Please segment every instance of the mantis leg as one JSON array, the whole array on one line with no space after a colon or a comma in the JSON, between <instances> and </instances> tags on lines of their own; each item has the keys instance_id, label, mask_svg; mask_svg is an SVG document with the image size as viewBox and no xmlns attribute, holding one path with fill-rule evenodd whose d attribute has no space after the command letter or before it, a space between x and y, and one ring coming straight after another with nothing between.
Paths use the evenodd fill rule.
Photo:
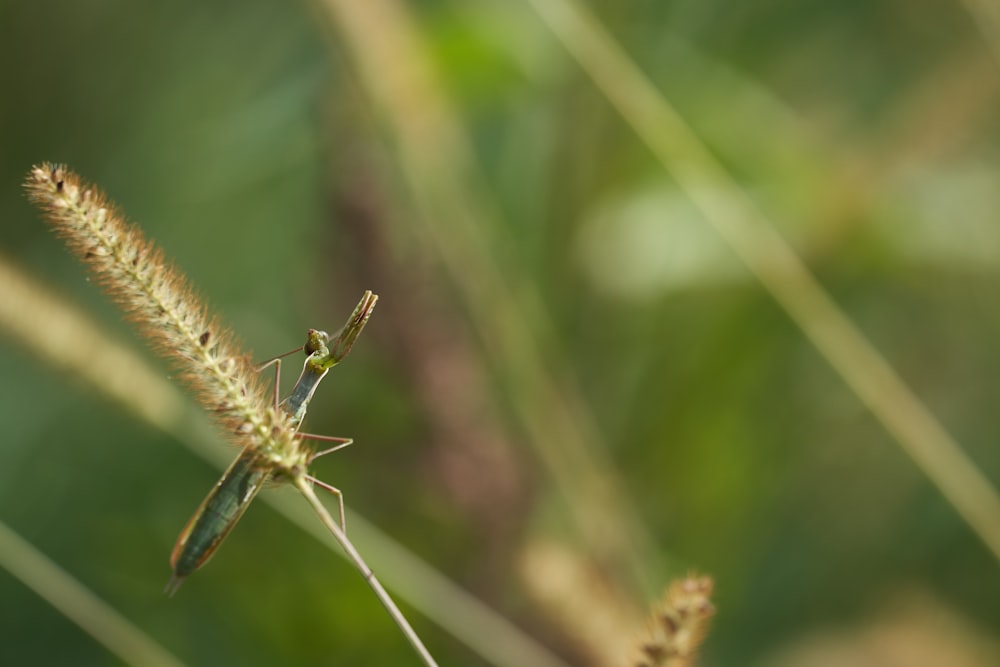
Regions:
<instances>
[{"instance_id":1,"label":"mantis leg","mask_svg":"<svg viewBox=\"0 0 1000 667\"><path fill-rule=\"evenodd\" d=\"M348 446L354 442L352 438L337 437L313 434L305 433L300 432L300 436L304 439L314 440L324 442L339 443L334 446L317 452L312 454L309 459L309 463L320 457L342 449Z\"/></svg>"},{"instance_id":2,"label":"mantis leg","mask_svg":"<svg viewBox=\"0 0 1000 667\"><path fill-rule=\"evenodd\" d=\"M275 365L275 375L273 397L273 406L276 411L280 403L279 397L280 383L281 359L302 350L303 346L294 349L266 361L260 363L255 366L254 370L259 373L271 365Z\"/></svg>"},{"instance_id":3,"label":"mantis leg","mask_svg":"<svg viewBox=\"0 0 1000 667\"><path fill-rule=\"evenodd\" d=\"M309 475L305 475L305 478L312 483L324 489L337 497L337 499L339 510L340 526L346 535L345 505L344 505L342 492L337 488Z\"/></svg>"}]
</instances>

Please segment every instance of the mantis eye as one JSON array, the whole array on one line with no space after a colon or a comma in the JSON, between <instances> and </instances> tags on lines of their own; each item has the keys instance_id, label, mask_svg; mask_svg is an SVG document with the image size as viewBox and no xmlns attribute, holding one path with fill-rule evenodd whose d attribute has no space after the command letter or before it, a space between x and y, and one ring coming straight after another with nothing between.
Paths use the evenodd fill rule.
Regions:
<instances>
[{"instance_id":1,"label":"mantis eye","mask_svg":"<svg viewBox=\"0 0 1000 667\"><path fill-rule=\"evenodd\" d=\"M325 348L330 339L330 335L326 332L313 329L309 329L307 333L307 340L304 349L307 356L324 348Z\"/></svg>"}]
</instances>

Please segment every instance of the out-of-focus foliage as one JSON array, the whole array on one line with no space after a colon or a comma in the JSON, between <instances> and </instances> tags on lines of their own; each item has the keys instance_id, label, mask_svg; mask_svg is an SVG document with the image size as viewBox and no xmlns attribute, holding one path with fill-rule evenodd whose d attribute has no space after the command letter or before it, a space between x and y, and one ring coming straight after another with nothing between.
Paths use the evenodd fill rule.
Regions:
<instances>
[{"instance_id":1,"label":"out-of-focus foliage","mask_svg":"<svg viewBox=\"0 0 1000 667\"><path fill-rule=\"evenodd\" d=\"M483 220L505 276L538 290L559 345L550 351L582 393L632 508L655 542L647 600L690 567L714 576L717 614L702 653L703 665L993 665L998 657L1000 565L710 228L526 3L416 2L409 8L469 136L492 210ZM32 163L64 161L107 191L178 264L260 359L299 345L306 327L336 327L366 286L381 294L380 306L350 358L323 385L309 414L308 431L356 437L357 445L316 466L355 509L576 665L591 657L532 594L519 564L526 545L571 532L551 502L552 486L496 383L482 346L426 239L391 140L359 83L355 62L317 4L225 1L160 3L51 1L0 4L0 251L137 349L143 346L25 202L19 186ZM1000 64L961 3L681 1L590 3L597 16L793 244L837 301L992 479L1000 481L996 410L1000 387ZM248 513L218 555L170 601L161 595L172 541L218 475L172 440L5 338L0 343L0 518L190 664L411 665L411 653L357 574L264 506ZM105 650L6 573L0 572L0 664L117 664ZM446 632L416 617L414 623L442 664L484 664ZM484 323L534 333L540 324L529 321ZM905 646L925 647L905 663Z\"/></svg>"}]
</instances>

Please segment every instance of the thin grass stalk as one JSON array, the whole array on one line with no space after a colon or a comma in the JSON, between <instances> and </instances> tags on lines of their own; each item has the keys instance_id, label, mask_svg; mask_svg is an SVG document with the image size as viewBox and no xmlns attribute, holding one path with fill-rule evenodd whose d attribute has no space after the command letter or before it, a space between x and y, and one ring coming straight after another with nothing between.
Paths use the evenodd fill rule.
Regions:
<instances>
[{"instance_id":1,"label":"thin grass stalk","mask_svg":"<svg viewBox=\"0 0 1000 667\"><path fill-rule=\"evenodd\" d=\"M357 514L348 510L347 518L353 542L361 546L376 569L384 575L394 592L480 656L489 664L501 667L569 667L567 663L525 632L461 588L440 571L436 570ZM292 522L343 557L348 557L329 537L326 531L296 498L286 494L270 494L264 498Z\"/></svg>"},{"instance_id":2,"label":"thin grass stalk","mask_svg":"<svg viewBox=\"0 0 1000 667\"><path fill-rule=\"evenodd\" d=\"M372 589L375 594L421 659L429 667L437 667L437 664L419 637L388 593L337 522L333 518L313 491L312 484L304 476L300 475L294 479L293 483L310 504L327 528Z\"/></svg>"},{"instance_id":3,"label":"thin grass stalk","mask_svg":"<svg viewBox=\"0 0 1000 667\"><path fill-rule=\"evenodd\" d=\"M64 616L78 626L99 643L125 663L139 667L182 667L183 663L128 619L98 597L5 524L0 521L0 565L40 597L47 601Z\"/></svg>"},{"instance_id":4,"label":"thin grass stalk","mask_svg":"<svg viewBox=\"0 0 1000 667\"><path fill-rule=\"evenodd\" d=\"M1000 495L964 451L834 301L793 250L688 125L591 14L572 0L528 0L551 30L648 147L706 218L869 410L889 432L996 557L1000 560Z\"/></svg>"}]
</instances>

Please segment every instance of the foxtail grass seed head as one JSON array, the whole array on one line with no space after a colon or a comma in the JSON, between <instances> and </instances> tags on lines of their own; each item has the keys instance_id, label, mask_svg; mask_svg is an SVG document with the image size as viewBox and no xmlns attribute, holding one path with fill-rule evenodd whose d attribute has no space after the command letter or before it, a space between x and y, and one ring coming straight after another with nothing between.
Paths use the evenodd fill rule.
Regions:
<instances>
[{"instance_id":1,"label":"foxtail grass seed head","mask_svg":"<svg viewBox=\"0 0 1000 667\"><path fill-rule=\"evenodd\" d=\"M691 667L694 663L698 648L706 636L711 617L716 613L710 598L715 584L711 578L692 574L684 578L673 581L661 601L651 613L649 635L639 643L639 656L632 664L636 667Z\"/></svg>"},{"instance_id":2,"label":"foxtail grass seed head","mask_svg":"<svg viewBox=\"0 0 1000 667\"><path fill-rule=\"evenodd\" d=\"M112 296L158 352L172 360L205 409L221 423L234 443L255 452L266 466L293 474L305 468L307 458L288 416L273 406L257 377L249 358L241 352L233 334L216 319L211 318L184 275L164 259L162 252L142 234L98 188L88 184L64 166L45 163L31 169L25 184L29 199L40 208L51 227L81 259L102 287Z\"/></svg>"}]
</instances>

